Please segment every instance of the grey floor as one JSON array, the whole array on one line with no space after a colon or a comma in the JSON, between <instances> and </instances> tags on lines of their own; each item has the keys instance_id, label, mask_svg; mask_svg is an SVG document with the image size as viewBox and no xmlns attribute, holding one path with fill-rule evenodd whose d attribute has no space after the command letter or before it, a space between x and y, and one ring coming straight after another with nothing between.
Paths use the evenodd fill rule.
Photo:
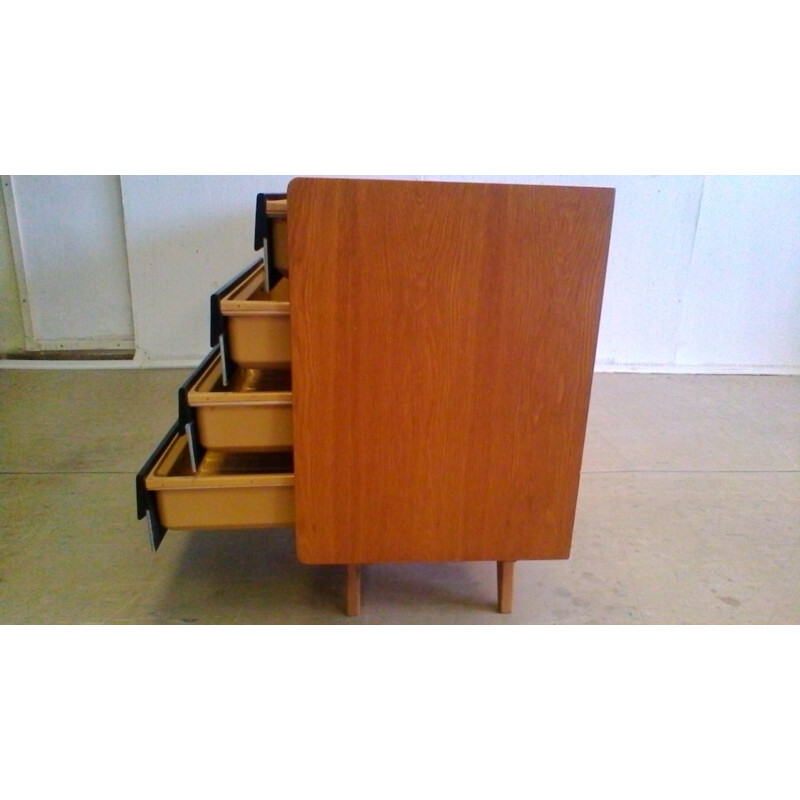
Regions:
<instances>
[{"instance_id":1,"label":"grey floor","mask_svg":"<svg viewBox=\"0 0 800 800\"><path fill-rule=\"evenodd\" d=\"M176 416L176 391L188 372L145 370L0 370L0 622L15 624L345 624L797 624L800 612L800 377L600 375L596 376L572 558L565 562L517 564L514 615L495 614L495 567L491 564L373 566L364 570L363 616L352 620L343 615L343 570L302 566L294 559L292 532L170 533L157 555L150 552L145 523L135 519L134 475Z\"/></svg>"}]
</instances>

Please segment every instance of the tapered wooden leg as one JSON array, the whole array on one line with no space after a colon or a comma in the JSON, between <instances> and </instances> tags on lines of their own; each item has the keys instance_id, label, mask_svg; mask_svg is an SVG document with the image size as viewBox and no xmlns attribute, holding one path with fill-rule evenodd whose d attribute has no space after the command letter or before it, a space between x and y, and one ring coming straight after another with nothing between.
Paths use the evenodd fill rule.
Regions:
<instances>
[{"instance_id":1,"label":"tapered wooden leg","mask_svg":"<svg viewBox=\"0 0 800 800\"><path fill-rule=\"evenodd\" d=\"M498 609L500 614L512 614L514 585L514 572L515 562L498 562L497 568L498 578Z\"/></svg>"},{"instance_id":2,"label":"tapered wooden leg","mask_svg":"<svg viewBox=\"0 0 800 800\"><path fill-rule=\"evenodd\" d=\"M347 565L346 600L347 616L359 616L361 608L361 567L358 565Z\"/></svg>"}]
</instances>

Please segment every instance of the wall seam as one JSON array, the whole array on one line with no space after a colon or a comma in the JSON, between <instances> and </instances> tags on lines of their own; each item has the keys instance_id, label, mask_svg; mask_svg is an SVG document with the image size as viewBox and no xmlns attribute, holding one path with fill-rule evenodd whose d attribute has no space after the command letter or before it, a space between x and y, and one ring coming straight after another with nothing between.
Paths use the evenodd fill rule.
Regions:
<instances>
[{"instance_id":1,"label":"wall seam","mask_svg":"<svg viewBox=\"0 0 800 800\"><path fill-rule=\"evenodd\" d=\"M687 266L684 273L680 294L680 317L675 334L675 341L673 361L673 365L677 368L684 366L681 360L681 355L684 345L684 334L687 310L687 291L691 279L694 262L698 232L702 213L707 177L703 176L692 235L692 243Z\"/></svg>"},{"instance_id":2,"label":"wall seam","mask_svg":"<svg viewBox=\"0 0 800 800\"><path fill-rule=\"evenodd\" d=\"M38 351L40 347L34 333L32 317L30 309L28 288L24 265L24 255L13 187L13 176L3 176L3 187L4 201L17 285L17 289L23 326L25 345L26 351Z\"/></svg>"}]
</instances>

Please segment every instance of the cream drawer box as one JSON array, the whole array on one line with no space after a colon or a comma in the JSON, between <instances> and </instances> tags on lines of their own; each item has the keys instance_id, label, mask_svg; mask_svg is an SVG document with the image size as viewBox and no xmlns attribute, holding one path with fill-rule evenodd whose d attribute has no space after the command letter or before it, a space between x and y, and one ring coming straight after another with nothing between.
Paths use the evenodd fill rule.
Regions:
<instances>
[{"instance_id":1,"label":"cream drawer box","mask_svg":"<svg viewBox=\"0 0 800 800\"><path fill-rule=\"evenodd\" d=\"M226 530L292 527L295 519L293 457L292 452L227 454L208 451L195 473L190 458L188 440L176 423L137 476L137 508L139 519L148 518L152 547L157 550L167 530Z\"/></svg>"},{"instance_id":2,"label":"cream drawer box","mask_svg":"<svg viewBox=\"0 0 800 800\"><path fill-rule=\"evenodd\" d=\"M193 463L198 464L206 450L226 452L266 452L291 449L293 442L291 372L287 368L263 370L237 368L228 386L224 386L220 348L216 347L179 390L179 408L181 428L189 438Z\"/></svg>"},{"instance_id":3,"label":"cream drawer box","mask_svg":"<svg viewBox=\"0 0 800 800\"><path fill-rule=\"evenodd\" d=\"M211 297L211 346L220 346L222 355L224 380L230 382L235 366L247 369L262 369L288 367L291 361L289 281L281 278L272 288L267 288L263 261L259 261Z\"/></svg>"}]
</instances>

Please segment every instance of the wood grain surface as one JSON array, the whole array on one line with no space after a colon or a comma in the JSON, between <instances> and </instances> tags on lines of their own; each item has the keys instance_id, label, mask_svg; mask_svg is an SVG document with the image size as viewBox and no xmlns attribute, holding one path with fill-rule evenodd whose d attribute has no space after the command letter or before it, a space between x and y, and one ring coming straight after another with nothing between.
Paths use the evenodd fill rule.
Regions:
<instances>
[{"instance_id":1,"label":"wood grain surface","mask_svg":"<svg viewBox=\"0 0 800 800\"><path fill-rule=\"evenodd\" d=\"M299 560L314 564L358 564L426 561L563 559L570 553L614 202L611 189L331 179L295 179L289 186L289 246L292 275L290 289L295 428L296 531Z\"/></svg>"}]
</instances>

